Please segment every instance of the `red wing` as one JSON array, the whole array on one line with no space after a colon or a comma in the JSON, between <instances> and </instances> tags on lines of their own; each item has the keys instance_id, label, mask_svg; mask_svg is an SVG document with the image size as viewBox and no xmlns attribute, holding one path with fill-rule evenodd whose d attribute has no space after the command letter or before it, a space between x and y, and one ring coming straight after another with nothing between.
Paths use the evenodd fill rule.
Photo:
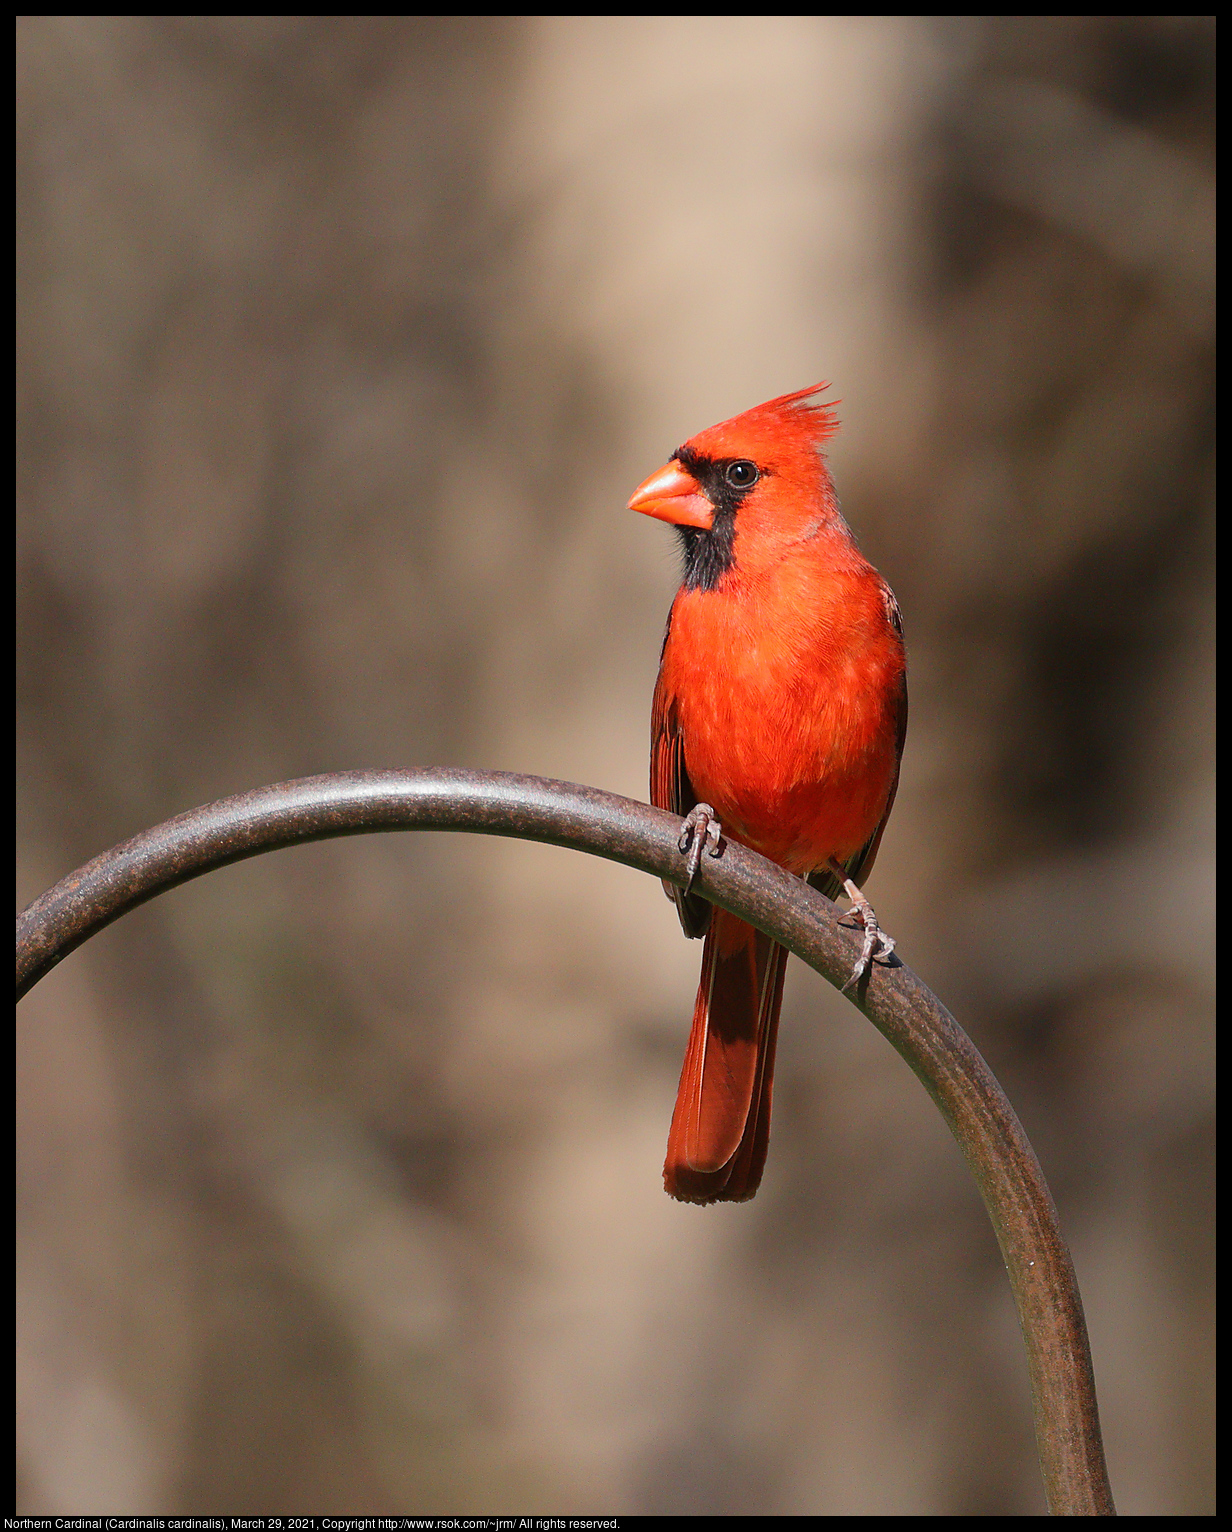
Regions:
<instances>
[{"instance_id":1,"label":"red wing","mask_svg":"<svg viewBox=\"0 0 1232 1532\"><path fill-rule=\"evenodd\" d=\"M897 758L895 771L883 814L874 834L862 850L858 858L849 864L848 875L861 888L864 880L871 873L896 796L907 727L908 709L908 698L905 672L901 681L897 707Z\"/></svg>"},{"instance_id":2,"label":"red wing","mask_svg":"<svg viewBox=\"0 0 1232 1532\"><path fill-rule=\"evenodd\" d=\"M685 767L683 736L680 731L675 699L667 695L661 681L656 686L652 709L651 732L650 791L652 804L684 819L698 801ZM691 939L704 936L709 925L712 907L709 902L697 895L686 895L675 885L665 882L664 889L676 905L683 930Z\"/></svg>"},{"instance_id":3,"label":"red wing","mask_svg":"<svg viewBox=\"0 0 1232 1532\"><path fill-rule=\"evenodd\" d=\"M896 768L884 810L875 832L858 853L846 863L846 875L860 887L871 872L877 855L882 837L895 800L908 722L908 698L906 674L904 670L897 700L896 729ZM820 869L809 877L808 881L833 901L842 890L842 884L835 874ZM887 586L885 590L888 620L901 637L902 625L897 602Z\"/></svg>"}]
</instances>

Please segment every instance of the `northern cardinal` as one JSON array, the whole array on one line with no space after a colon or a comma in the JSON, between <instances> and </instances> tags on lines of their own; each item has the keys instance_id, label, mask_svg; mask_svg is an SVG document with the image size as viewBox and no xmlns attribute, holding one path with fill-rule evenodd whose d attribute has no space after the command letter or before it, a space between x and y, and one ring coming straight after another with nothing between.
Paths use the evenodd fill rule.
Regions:
<instances>
[{"instance_id":1,"label":"northern cardinal","mask_svg":"<svg viewBox=\"0 0 1232 1532\"><path fill-rule=\"evenodd\" d=\"M838 426L830 407L810 402L824 384L772 400L692 438L634 493L628 507L675 525L683 549L683 580L669 614L652 708L651 797L654 804L683 816L681 851L689 853L689 886L705 847L719 855L722 835L756 850L834 897L845 890L866 933L853 981L891 948L859 886L872 868L895 795L907 721L906 659L899 608L887 584L862 555L841 513L820 445ZM760 1183L768 1145L774 1057L787 951L754 928L686 889L665 883L688 937L705 937L701 976L664 1165L665 1188L674 1198L695 1203L751 1199Z\"/></svg>"}]
</instances>

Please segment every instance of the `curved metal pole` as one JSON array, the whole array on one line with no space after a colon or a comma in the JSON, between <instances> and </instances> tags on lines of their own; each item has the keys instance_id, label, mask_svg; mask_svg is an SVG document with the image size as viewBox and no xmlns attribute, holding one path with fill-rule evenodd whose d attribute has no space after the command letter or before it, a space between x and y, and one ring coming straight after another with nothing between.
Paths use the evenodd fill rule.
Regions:
<instances>
[{"instance_id":1,"label":"curved metal pole","mask_svg":"<svg viewBox=\"0 0 1232 1532\"><path fill-rule=\"evenodd\" d=\"M589 852L677 883L684 881L677 819L647 805L589 787L506 773L432 770L346 772L277 784L190 811L129 840L64 879L19 915L17 930L17 998L69 952L130 909L213 868L297 843L388 830L460 830L542 841ZM1088 1337L1073 1266L1041 1168L1010 1104L977 1049L940 1002L907 966L875 967L852 999L916 1072L944 1116L975 1177L1003 1253L1026 1345L1039 1457L1049 1508L1055 1514L1115 1514L1103 1451ZM841 988L850 973L857 942L836 920L837 907L805 883L740 845L727 843L720 858L704 857L694 887L712 902L751 922Z\"/></svg>"}]
</instances>

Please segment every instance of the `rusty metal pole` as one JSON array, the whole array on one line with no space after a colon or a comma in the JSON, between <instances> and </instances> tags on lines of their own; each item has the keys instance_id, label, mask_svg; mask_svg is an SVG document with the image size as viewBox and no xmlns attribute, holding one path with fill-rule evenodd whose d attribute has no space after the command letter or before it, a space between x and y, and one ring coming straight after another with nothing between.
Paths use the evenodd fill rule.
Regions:
<instances>
[{"instance_id":1,"label":"rusty metal pole","mask_svg":"<svg viewBox=\"0 0 1232 1532\"><path fill-rule=\"evenodd\" d=\"M167 890L227 864L295 843L396 829L465 831L542 841L598 855L678 883L684 880L677 819L647 805L592 788L534 777L454 770L346 772L277 784L192 810L127 841L62 880L17 917L17 998L73 949L129 910ZM1088 1338L1075 1274L1042 1169L1010 1104L981 1055L944 1006L905 965L875 966L852 999L905 1059L936 1102L972 1170L1002 1250L1026 1346L1038 1451L1049 1509L1055 1514L1115 1514L1105 1462ZM850 973L858 942L836 920L837 908L808 885L744 847L729 843L719 858L704 857L694 890L765 931L840 988Z\"/></svg>"}]
</instances>

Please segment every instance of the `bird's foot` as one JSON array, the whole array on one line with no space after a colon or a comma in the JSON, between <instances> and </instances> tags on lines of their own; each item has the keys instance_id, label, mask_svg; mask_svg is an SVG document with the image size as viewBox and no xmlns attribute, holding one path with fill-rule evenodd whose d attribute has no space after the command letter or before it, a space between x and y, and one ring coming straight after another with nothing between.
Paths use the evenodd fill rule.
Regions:
<instances>
[{"instance_id":1,"label":"bird's foot","mask_svg":"<svg viewBox=\"0 0 1232 1532\"><path fill-rule=\"evenodd\" d=\"M842 880L844 890L851 902L851 908L839 919L839 924L852 929L863 929L864 937L861 953L849 978L842 988L844 993L860 981L869 972L874 961L890 966L896 944L894 939L882 930L873 907L856 884L846 876L840 865L832 861L831 868Z\"/></svg>"},{"instance_id":2,"label":"bird's foot","mask_svg":"<svg viewBox=\"0 0 1232 1532\"><path fill-rule=\"evenodd\" d=\"M679 850L688 855L684 893L688 894L699 869L702 855L709 843L712 858L720 857L722 848L721 825L712 807L704 803L697 803L682 822L678 846Z\"/></svg>"}]
</instances>

